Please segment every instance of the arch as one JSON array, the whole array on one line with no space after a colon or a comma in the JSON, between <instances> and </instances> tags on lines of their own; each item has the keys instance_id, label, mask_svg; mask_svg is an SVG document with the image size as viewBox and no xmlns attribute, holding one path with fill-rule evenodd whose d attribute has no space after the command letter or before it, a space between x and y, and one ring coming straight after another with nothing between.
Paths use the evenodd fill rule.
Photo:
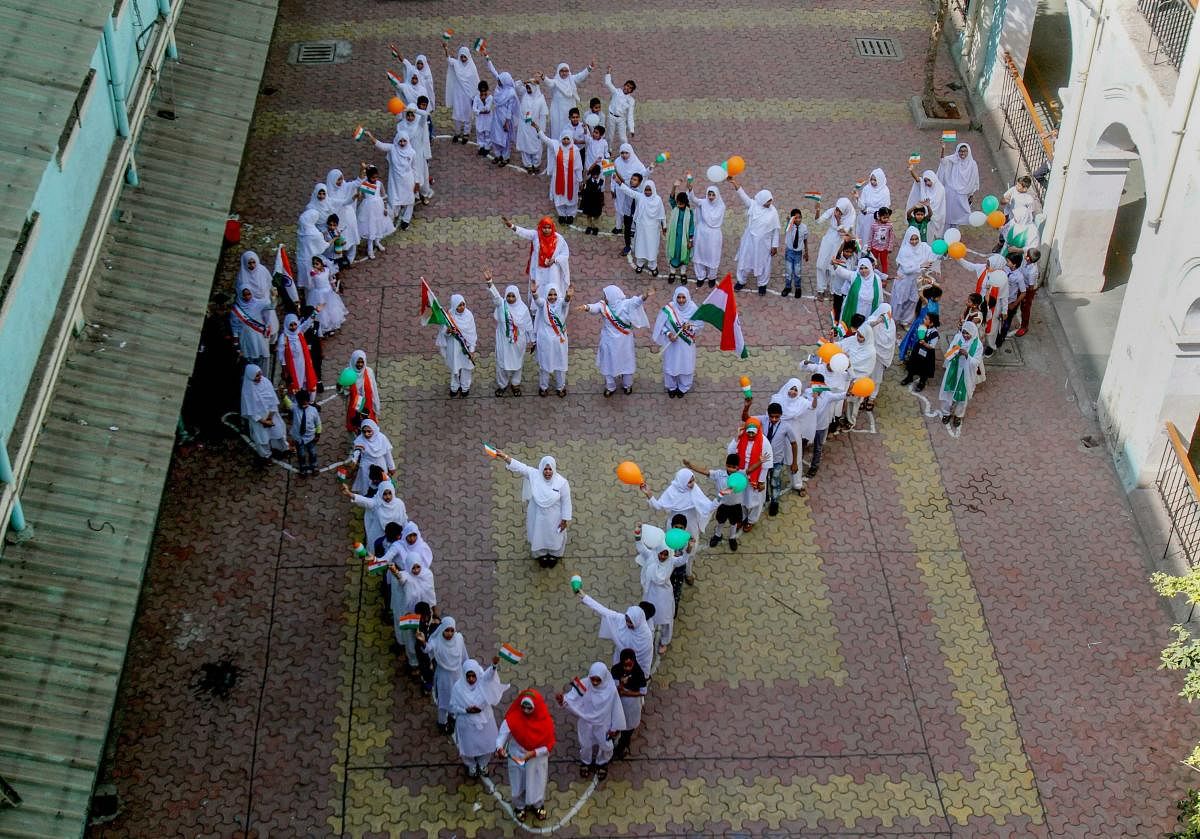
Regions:
<instances>
[{"instance_id":1,"label":"arch","mask_svg":"<svg viewBox=\"0 0 1200 839\"><path fill-rule=\"evenodd\" d=\"M1128 129L1121 121L1111 122L1101 133L1097 143L1106 143L1119 149L1136 154L1140 154L1137 144L1132 137Z\"/></svg>"},{"instance_id":2,"label":"arch","mask_svg":"<svg viewBox=\"0 0 1200 839\"><path fill-rule=\"evenodd\" d=\"M1200 257L1193 257L1180 266L1179 277L1171 297L1171 304L1166 314L1177 330L1180 336L1195 338L1200 335Z\"/></svg>"}]
</instances>

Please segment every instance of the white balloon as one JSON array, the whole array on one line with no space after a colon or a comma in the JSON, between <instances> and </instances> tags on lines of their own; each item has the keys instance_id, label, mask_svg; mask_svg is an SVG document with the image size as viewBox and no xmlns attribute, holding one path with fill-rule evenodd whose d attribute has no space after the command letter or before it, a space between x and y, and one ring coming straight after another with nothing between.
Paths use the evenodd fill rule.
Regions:
<instances>
[{"instance_id":1,"label":"white balloon","mask_svg":"<svg viewBox=\"0 0 1200 839\"><path fill-rule=\"evenodd\" d=\"M850 361L848 357L843 351L832 357L829 363L830 370L836 373L843 373L850 367Z\"/></svg>"},{"instance_id":2,"label":"white balloon","mask_svg":"<svg viewBox=\"0 0 1200 839\"><path fill-rule=\"evenodd\" d=\"M727 171L722 166L716 164L708 167L706 174L709 181L715 183L719 183L727 179L728 175Z\"/></svg>"},{"instance_id":3,"label":"white balloon","mask_svg":"<svg viewBox=\"0 0 1200 839\"><path fill-rule=\"evenodd\" d=\"M974 227L982 227L986 222L987 217L985 213L977 210L970 213L969 218L969 224Z\"/></svg>"},{"instance_id":4,"label":"white balloon","mask_svg":"<svg viewBox=\"0 0 1200 839\"><path fill-rule=\"evenodd\" d=\"M961 240L962 236L960 231L956 228L951 227L945 230L942 238L949 244L952 244Z\"/></svg>"}]
</instances>

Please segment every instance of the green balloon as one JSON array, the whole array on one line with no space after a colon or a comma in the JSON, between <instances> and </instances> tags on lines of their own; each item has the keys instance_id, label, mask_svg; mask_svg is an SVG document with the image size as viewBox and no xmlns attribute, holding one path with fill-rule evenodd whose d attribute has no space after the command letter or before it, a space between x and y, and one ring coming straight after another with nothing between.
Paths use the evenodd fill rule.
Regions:
<instances>
[{"instance_id":1,"label":"green balloon","mask_svg":"<svg viewBox=\"0 0 1200 839\"><path fill-rule=\"evenodd\" d=\"M748 480L746 474L740 471L737 471L730 474L727 481L729 489L736 494L742 492L748 487Z\"/></svg>"},{"instance_id":2,"label":"green balloon","mask_svg":"<svg viewBox=\"0 0 1200 839\"><path fill-rule=\"evenodd\" d=\"M353 385L357 382L358 374L356 370L348 366L340 372L338 379L338 385L342 387L349 387Z\"/></svg>"},{"instance_id":3,"label":"green balloon","mask_svg":"<svg viewBox=\"0 0 1200 839\"><path fill-rule=\"evenodd\" d=\"M993 195L987 195L982 201L981 208L984 213L991 213L999 208L999 201L997 197Z\"/></svg>"},{"instance_id":4,"label":"green balloon","mask_svg":"<svg viewBox=\"0 0 1200 839\"><path fill-rule=\"evenodd\" d=\"M931 250L938 255L945 255L948 250L948 244L942 239L937 239L931 243Z\"/></svg>"},{"instance_id":5,"label":"green balloon","mask_svg":"<svg viewBox=\"0 0 1200 839\"><path fill-rule=\"evenodd\" d=\"M681 550L685 548L690 540L690 534L686 530L678 528L672 528L666 532L665 539L667 546L672 550Z\"/></svg>"}]
</instances>

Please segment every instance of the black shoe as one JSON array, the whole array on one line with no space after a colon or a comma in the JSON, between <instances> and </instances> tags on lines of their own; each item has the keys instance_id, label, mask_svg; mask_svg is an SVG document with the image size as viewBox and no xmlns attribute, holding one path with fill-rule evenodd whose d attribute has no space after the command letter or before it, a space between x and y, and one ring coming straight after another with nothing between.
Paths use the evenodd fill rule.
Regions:
<instances>
[{"instance_id":1,"label":"black shoe","mask_svg":"<svg viewBox=\"0 0 1200 839\"><path fill-rule=\"evenodd\" d=\"M652 268L650 272L652 277L657 277L659 276L659 272L657 268Z\"/></svg>"},{"instance_id":2,"label":"black shoe","mask_svg":"<svg viewBox=\"0 0 1200 839\"><path fill-rule=\"evenodd\" d=\"M502 387L497 387L494 392L494 396L498 397L502 397L506 392L506 388Z\"/></svg>"},{"instance_id":3,"label":"black shoe","mask_svg":"<svg viewBox=\"0 0 1200 839\"><path fill-rule=\"evenodd\" d=\"M708 285L711 289L711 287L715 287L716 283L716 279L709 279L708 281Z\"/></svg>"},{"instance_id":4,"label":"black shoe","mask_svg":"<svg viewBox=\"0 0 1200 839\"><path fill-rule=\"evenodd\" d=\"M952 418L951 426L955 428L959 428L962 423L962 418L956 416Z\"/></svg>"},{"instance_id":5,"label":"black shoe","mask_svg":"<svg viewBox=\"0 0 1200 839\"><path fill-rule=\"evenodd\" d=\"M745 284L742 284L738 283L740 284L735 284L734 288L735 292L739 292L745 289Z\"/></svg>"},{"instance_id":6,"label":"black shoe","mask_svg":"<svg viewBox=\"0 0 1200 839\"><path fill-rule=\"evenodd\" d=\"M941 423L948 426L951 420L951 415L947 414L941 418Z\"/></svg>"},{"instance_id":7,"label":"black shoe","mask_svg":"<svg viewBox=\"0 0 1200 839\"><path fill-rule=\"evenodd\" d=\"M768 515L773 517L778 515L779 509L779 505L777 501L773 501L769 503L768 510Z\"/></svg>"},{"instance_id":8,"label":"black shoe","mask_svg":"<svg viewBox=\"0 0 1200 839\"><path fill-rule=\"evenodd\" d=\"M715 547L720 544L721 541L723 541L723 537L715 535L710 538L709 543L709 547Z\"/></svg>"},{"instance_id":9,"label":"black shoe","mask_svg":"<svg viewBox=\"0 0 1200 839\"><path fill-rule=\"evenodd\" d=\"M644 271L644 266L637 266L635 269L635 273L640 274Z\"/></svg>"},{"instance_id":10,"label":"black shoe","mask_svg":"<svg viewBox=\"0 0 1200 839\"><path fill-rule=\"evenodd\" d=\"M900 384L903 386L908 386L914 381L915 377L910 374L905 377Z\"/></svg>"},{"instance_id":11,"label":"black shoe","mask_svg":"<svg viewBox=\"0 0 1200 839\"><path fill-rule=\"evenodd\" d=\"M623 231L622 229L618 227L614 227L611 232L613 235L617 235L622 233Z\"/></svg>"},{"instance_id":12,"label":"black shoe","mask_svg":"<svg viewBox=\"0 0 1200 839\"><path fill-rule=\"evenodd\" d=\"M781 292L781 297L786 297L790 296L791 292L790 287L785 287Z\"/></svg>"},{"instance_id":13,"label":"black shoe","mask_svg":"<svg viewBox=\"0 0 1200 839\"><path fill-rule=\"evenodd\" d=\"M704 280L700 279L696 279L696 284L697 288L703 287L704 283Z\"/></svg>"},{"instance_id":14,"label":"black shoe","mask_svg":"<svg viewBox=\"0 0 1200 839\"><path fill-rule=\"evenodd\" d=\"M622 249L621 255L624 256L628 256L631 252L631 247L627 246Z\"/></svg>"},{"instance_id":15,"label":"black shoe","mask_svg":"<svg viewBox=\"0 0 1200 839\"><path fill-rule=\"evenodd\" d=\"M924 390L926 386L926 380L922 380L915 386L915 392L920 392Z\"/></svg>"},{"instance_id":16,"label":"black shoe","mask_svg":"<svg viewBox=\"0 0 1200 839\"><path fill-rule=\"evenodd\" d=\"M549 392L548 388L538 388L538 395L541 397L547 397Z\"/></svg>"},{"instance_id":17,"label":"black shoe","mask_svg":"<svg viewBox=\"0 0 1200 839\"><path fill-rule=\"evenodd\" d=\"M624 394L628 395L632 394L633 390L633 386L629 386L627 387L623 387L622 389Z\"/></svg>"},{"instance_id":18,"label":"black shoe","mask_svg":"<svg viewBox=\"0 0 1200 839\"><path fill-rule=\"evenodd\" d=\"M596 775L597 779L601 781L605 780L608 774L608 768L606 763L597 767L596 771Z\"/></svg>"},{"instance_id":19,"label":"black shoe","mask_svg":"<svg viewBox=\"0 0 1200 839\"><path fill-rule=\"evenodd\" d=\"M983 355L986 357L989 357L993 355L995 351L993 348L987 347L989 348L985 348Z\"/></svg>"},{"instance_id":20,"label":"black shoe","mask_svg":"<svg viewBox=\"0 0 1200 839\"><path fill-rule=\"evenodd\" d=\"M758 286L758 292L759 296L765 296L767 292L767 286Z\"/></svg>"},{"instance_id":21,"label":"black shoe","mask_svg":"<svg viewBox=\"0 0 1200 839\"><path fill-rule=\"evenodd\" d=\"M411 223L407 221L401 221L400 226L401 231L409 229Z\"/></svg>"},{"instance_id":22,"label":"black shoe","mask_svg":"<svg viewBox=\"0 0 1200 839\"><path fill-rule=\"evenodd\" d=\"M738 540L730 537L729 542L729 548L731 552L736 552L738 549Z\"/></svg>"},{"instance_id":23,"label":"black shoe","mask_svg":"<svg viewBox=\"0 0 1200 839\"><path fill-rule=\"evenodd\" d=\"M816 476L818 471L818 467L814 466L808 469L805 474L806 478L812 478Z\"/></svg>"},{"instance_id":24,"label":"black shoe","mask_svg":"<svg viewBox=\"0 0 1200 839\"><path fill-rule=\"evenodd\" d=\"M566 219L566 224L571 225L573 225L575 221L576 216L567 216Z\"/></svg>"}]
</instances>

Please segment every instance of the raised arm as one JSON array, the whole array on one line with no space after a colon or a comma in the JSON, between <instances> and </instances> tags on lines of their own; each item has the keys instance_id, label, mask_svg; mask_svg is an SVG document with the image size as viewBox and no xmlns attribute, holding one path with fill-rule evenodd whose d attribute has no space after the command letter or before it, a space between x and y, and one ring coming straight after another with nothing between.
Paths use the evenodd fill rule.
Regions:
<instances>
[{"instance_id":1,"label":"raised arm","mask_svg":"<svg viewBox=\"0 0 1200 839\"><path fill-rule=\"evenodd\" d=\"M600 603L590 596L586 594L581 590L579 594L581 603L591 609L602 617L615 617L623 619L624 615L609 608Z\"/></svg>"}]
</instances>

